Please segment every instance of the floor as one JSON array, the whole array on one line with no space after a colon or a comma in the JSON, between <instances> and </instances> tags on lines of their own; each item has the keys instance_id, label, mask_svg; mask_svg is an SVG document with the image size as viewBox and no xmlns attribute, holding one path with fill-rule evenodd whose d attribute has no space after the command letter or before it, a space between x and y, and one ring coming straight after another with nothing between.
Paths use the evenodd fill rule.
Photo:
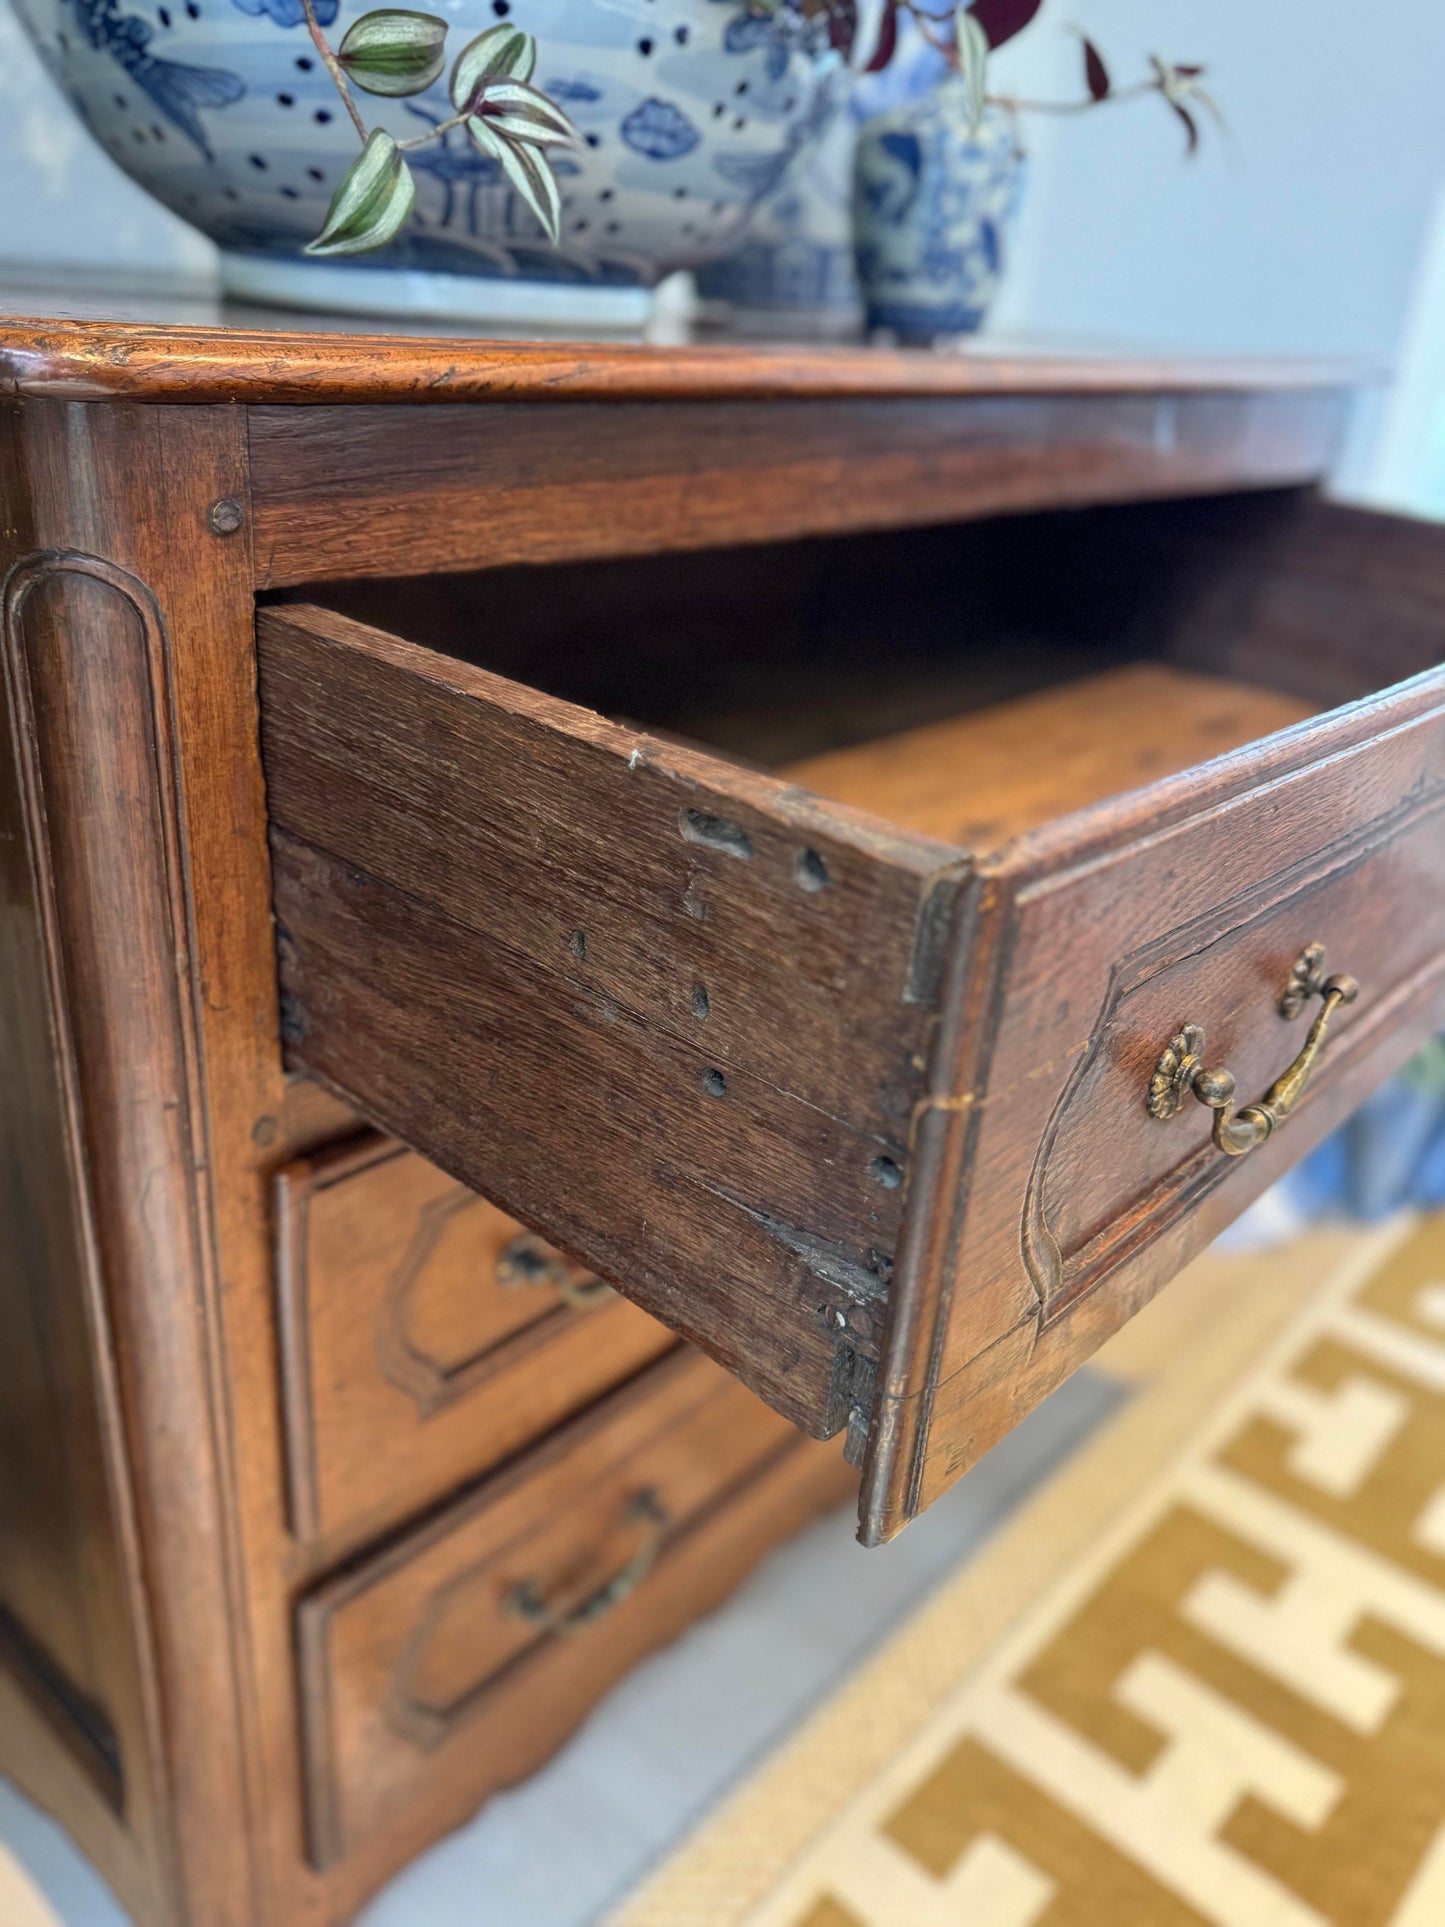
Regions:
<instances>
[{"instance_id":1,"label":"floor","mask_svg":"<svg viewBox=\"0 0 1445 1927\"><path fill-rule=\"evenodd\" d=\"M1085 1370L1069 1381L942 1501L887 1548L866 1553L854 1543L851 1507L829 1516L772 1556L728 1603L622 1682L550 1766L523 1786L494 1800L479 1816L405 1870L364 1910L362 1927L588 1927L761 1756L938 1584L987 1539L1034 1488L1112 1412L1125 1394L1114 1380ZM47 1819L0 1780L0 1920L8 1927L127 1927L127 1919L80 1855Z\"/></svg>"},{"instance_id":2,"label":"floor","mask_svg":"<svg viewBox=\"0 0 1445 1927\"><path fill-rule=\"evenodd\" d=\"M1251 1721L1230 1718L1206 1681L1190 1700L1155 1701L1149 1721L1166 1745L1137 1782L1097 1745L1116 1725L1121 1678L1107 1654L1149 1655L1143 1675L1198 1654L1168 1631L1195 1595L1168 1558L1144 1560L1145 1593L1124 1582L1136 1609L1118 1616L1120 1592L1097 1598L1096 1578L1160 1515L1158 1498L1208 1427L1231 1429L1326 1297L1332 1303L1374 1277L1402 1234L1398 1220L1375 1228L1321 1226L1269 1250L1206 1254L1103 1346L1093 1364L1130 1395L822 1702L604 1922L608 1927L788 1927L844 1920L890 1927L995 1927L1044 1917L1098 1926L1182 1920L1179 1902L1141 1888L1133 1851L1111 1857L1099 1834L1100 1800L1116 1819L1136 1801L1133 1843L1152 1842L1227 1888L1216 1831L1241 1787L1253 1801L1280 1762L1297 1794L1318 1727L1298 1744L1257 1739L1268 1726L1269 1694ZM1412 1831L1426 1835L1445 1806L1445 1776L1420 1771L1431 1749L1413 1745L1400 1759L1412 1796L1400 1797L1372 1738L1351 1728L1352 1758L1375 1803L1366 1822L1371 1843L1394 1838L1373 1865L1409 1877ZM1273 1411L1316 1423L1337 1467L1347 1411L1370 1410L1376 1427L1361 1443L1415 1480L1445 1452L1445 1431L1433 1432L1434 1459L1386 1427L1362 1367L1341 1405L1277 1394ZM1029 1653L1056 1636L1059 1601L1097 1640L1066 1671L1094 1716L1080 1725L1018 1679ZM994 1687L1007 1678L1039 1716L1001 1714L1023 1745L984 1770L956 1716L995 1723ZM1312 1679L1334 1679L1322 1656L1340 1629L1337 1580L1305 1588L1273 1626L1275 1655L1298 1653L1304 1598L1323 1599L1330 1635L1311 1644ZM1257 1927L1324 1921L1320 1909L1260 1898L1257 1883L1243 1917ZM1287 1799L1270 1841L1290 1837L1310 1868L1314 1820ZM948 1757L958 1769L936 1801L914 1798ZM1346 1907L1342 1919L1405 1922L1404 1913ZM892 1822L912 1802L912 1848L901 1848ZM1066 1764L1047 1792L1036 1783L1047 1759ZM1429 1266L1445 1228L1442 1211L1422 1256ZM1374 1484L1354 1502L1368 1520L1381 1490ZM926 1846L915 1824L925 1809L937 1825ZM1192 1922L1230 1912L1207 1904L1187 1913ZM1409 1916L1439 1927L1445 1908ZM1242 1577L1226 1556L1218 1582ZM1270 1643L1261 1636L1247 1648L1257 1660ZM1409 1269L1385 1292L1408 1292ZM1011 1771L1015 1791L996 1806Z\"/></svg>"}]
</instances>

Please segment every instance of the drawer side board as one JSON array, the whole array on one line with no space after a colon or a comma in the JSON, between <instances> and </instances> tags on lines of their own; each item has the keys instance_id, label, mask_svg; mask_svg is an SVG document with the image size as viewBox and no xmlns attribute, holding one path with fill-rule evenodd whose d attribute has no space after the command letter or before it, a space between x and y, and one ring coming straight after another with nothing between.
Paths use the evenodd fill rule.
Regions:
<instances>
[{"instance_id":1,"label":"drawer side board","mask_svg":"<svg viewBox=\"0 0 1445 1927\"><path fill-rule=\"evenodd\" d=\"M264 611L258 630L285 1040L291 1063L332 1085L373 1119L581 1261L715 1357L813 1435L829 1437L866 1405L902 1210L911 1118L932 1040L941 962L964 862L959 853L707 757L654 740L322 610Z\"/></svg>"}]
</instances>

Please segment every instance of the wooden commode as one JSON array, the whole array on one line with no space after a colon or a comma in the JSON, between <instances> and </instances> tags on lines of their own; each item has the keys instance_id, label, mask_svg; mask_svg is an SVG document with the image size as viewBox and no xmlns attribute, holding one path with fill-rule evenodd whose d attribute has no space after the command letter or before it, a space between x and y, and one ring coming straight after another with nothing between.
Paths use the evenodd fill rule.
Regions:
<instances>
[{"instance_id":1,"label":"wooden commode","mask_svg":"<svg viewBox=\"0 0 1445 1927\"><path fill-rule=\"evenodd\" d=\"M1440 1025L1445 1005L1445 531L1326 500L1350 379L1326 367L798 349L581 347L65 316L0 322L6 583L0 1273L0 1765L64 1823L145 1927L317 1927L344 1920L411 1855L541 1763L625 1669L721 1599L773 1544L851 1490L869 1546L898 1533Z\"/></svg>"}]
</instances>

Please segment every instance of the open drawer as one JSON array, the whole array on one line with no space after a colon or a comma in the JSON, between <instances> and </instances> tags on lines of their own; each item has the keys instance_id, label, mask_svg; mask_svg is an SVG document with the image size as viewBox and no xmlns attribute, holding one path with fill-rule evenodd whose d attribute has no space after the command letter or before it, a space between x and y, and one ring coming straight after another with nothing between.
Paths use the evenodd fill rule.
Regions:
<instances>
[{"instance_id":1,"label":"open drawer","mask_svg":"<svg viewBox=\"0 0 1445 1927\"><path fill-rule=\"evenodd\" d=\"M704 1348L811 1434L846 1431L863 1476L862 1538L883 1541L945 1488L1445 1018L1445 671L1370 687L1437 661L1445 628L1445 532L1293 498L1016 520L999 533L1035 585L1068 580L1077 621L1117 645L1103 668L1062 654L1054 686L795 763L777 775L643 731L315 605L262 610L258 641L285 1038L289 1059ZM987 659L1010 655L1003 624Z\"/></svg>"}]
</instances>

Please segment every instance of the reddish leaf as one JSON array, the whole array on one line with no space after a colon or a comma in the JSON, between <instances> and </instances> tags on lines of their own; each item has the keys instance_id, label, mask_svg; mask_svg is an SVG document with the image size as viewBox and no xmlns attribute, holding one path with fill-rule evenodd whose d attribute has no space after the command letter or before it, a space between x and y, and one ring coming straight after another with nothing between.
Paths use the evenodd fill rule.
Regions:
<instances>
[{"instance_id":1,"label":"reddish leaf","mask_svg":"<svg viewBox=\"0 0 1445 1927\"><path fill-rule=\"evenodd\" d=\"M1175 64L1174 72L1183 77L1192 79L1202 77L1207 70L1201 65L1191 65Z\"/></svg>"},{"instance_id":2,"label":"reddish leaf","mask_svg":"<svg viewBox=\"0 0 1445 1927\"><path fill-rule=\"evenodd\" d=\"M1091 98L1097 102L1108 98L1111 91L1111 80L1106 66L1096 46L1085 37L1082 43L1084 52L1086 83Z\"/></svg>"},{"instance_id":3,"label":"reddish leaf","mask_svg":"<svg viewBox=\"0 0 1445 1927\"><path fill-rule=\"evenodd\" d=\"M857 0L828 0L827 8L829 40L830 46L846 59L850 56L857 29Z\"/></svg>"},{"instance_id":4,"label":"reddish leaf","mask_svg":"<svg viewBox=\"0 0 1445 1927\"><path fill-rule=\"evenodd\" d=\"M864 71L876 74L886 68L895 53L898 39L898 0L888 0L881 18L877 45Z\"/></svg>"},{"instance_id":5,"label":"reddish leaf","mask_svg":"<svg viewBox=\"0 0 1445 1927\"><path fill-rule=\"evenodd\" d=\"M1043 0L974 0L974 4L968 9L983 29L991 48L997 48L1027 27L1039 11Z\"/></svg>"},{"instance_id":6,"label":"reddish leaf","mask_svg":"<svg viewBox=\"0 0 1445 1927\"><path fill-rule=\"evenodd\" d=\"M1200 138L1198 124L1186 108L1176 101L1170 101L1170 105L1183 124L1187 132L1187 151L1191 156L1197 151Z\"/></svg>"}]
</instances>

